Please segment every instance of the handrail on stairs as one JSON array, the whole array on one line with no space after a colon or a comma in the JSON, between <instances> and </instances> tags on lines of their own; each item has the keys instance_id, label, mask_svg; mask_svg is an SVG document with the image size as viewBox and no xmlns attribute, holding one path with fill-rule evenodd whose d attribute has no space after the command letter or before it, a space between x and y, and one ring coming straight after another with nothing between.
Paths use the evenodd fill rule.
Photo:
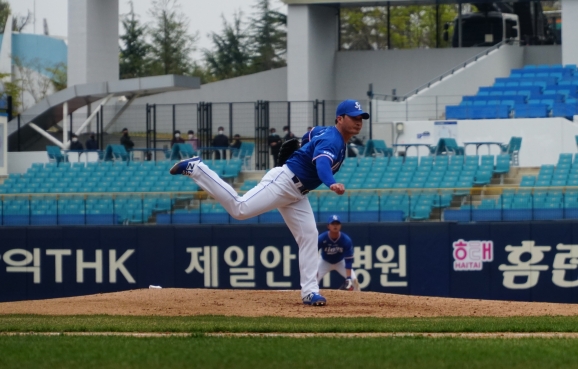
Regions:
<instances>
[{"instance_id":1,"label":"handrail on stairs","mask_svg":"<svg viewBox=\"0 0 578 369\"><path fill-rule=\"evenodd\" d=\"M506 39L500 42L462 62L451 69L413 90L407 94L403 96L394 95L378 94L372 94L372 97L380 96L383 100L396 101L400 102L405 101L410 97L417 94L421 91L427 88L431 87L432 84L442 81L446 77L453 74L457 71L466 67L470 63L478 61L481 57L486 56L493 51L496 50L505 45L512 45L517 43L518 41L514 39Z\"/></svg>"}]
</instances>

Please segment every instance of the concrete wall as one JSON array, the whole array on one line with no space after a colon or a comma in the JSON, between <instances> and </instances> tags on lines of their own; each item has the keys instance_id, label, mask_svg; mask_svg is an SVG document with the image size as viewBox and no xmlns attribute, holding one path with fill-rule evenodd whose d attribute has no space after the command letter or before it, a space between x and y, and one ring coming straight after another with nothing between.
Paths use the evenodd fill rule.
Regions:
<instances>
[{"instance_id":1,"label":"concrete wall","mask_svg":"<svg viewBox=\"0 0 578 369\"><path fill-rule=\"evenodd\" d=\"M134 103L136 105L150 103L158 104L189 103L197 103L202 101L209 102L253 102L258 100L281 101L287 101L287 68L276 69L202 85L200 89L177 92L172 92L136 99Z\"/></svg>"},{"instance_id":2,"label":"concrete wall","mask_svg":"<svg viewBox=\"0 0 578 369\"><path fill-rule=\"evenodd\" d=\"M519 159L520 167L537 167L543 164L556 164L560 153L576 153L575 137L578 133L578 124L562 118L546 118L544 119L506 119L484 120L466 120L457 122L457 135L456 140L460 146L469 141L492 141L508 143L512 136L519 136L523 138ZM397 138L397 143L415 143L436 144L435 138L436 134L434 121L410 121L405 123L404 133ZM492 145L489 152L487 146L480 147L478 154L483 155L490 153L494 155L499 154L499 147ZM475 146L467 146L466 155L475 155ZM426 138L418 138L418 134L428 131L431 134ZM408 152L410 156L416 156L416 147L411 147ZM427 155L427 148L420 146L420 155Z\"/></svg>"},{"instance_id":3,"label":"concrete wall","mask_svg":"<svg viewBox=\"0 0 578 369\"><path fill-rule=\"evenodd\" d=\"M118 44L119 30L119 13L118 8L119 0L68 0L68 85L108 81L114 81L119 79L119 48Z\"/></svg>"},{"instance_id":4,"label":"concrete wall","mask_svg":"<svg viewBox=\"0 0 578 369\"><path fill-rule=\"evenodd\" d=\"M563 64L578 64L578 46L578 22L575 21L578 19L578 2L574 0L562 0L562 58Z\"/></svg>"},{"instance_id":5,"label":"concrete wall","mask_svg":"<svg viewBox=\"0 0 578 369\"><path fill-rule=\"evenodd\" d=\"M46 151L39 151L37 152L8 152L8 174L18 173L23 174L31 167L32 163L48 163L48 157Z\"/></svg>"},{"instance_id":6,"label":"concrete wall","mask_svg":"<svg viewBox=\"0 0 578 369\"><path fill-rule=\"evenodd\" d=\"M492 85L496 77L505 77L509 76L513 68L519 68L523 66L523 61L524 49L517 46L503 46L482 57L476 62L469 64L464 68L459 70L450 77L443 80L418 95L419 97L428 96L444 96L467 95L475 94L478 90L479 86L488 86Z\"/></svg>"},{"instance_id":7,"label":"concrete wall","mask_svg":"<svg viewBox=\"0 0 578 369\"><path fill-rule=\"evenodd\" d=\"M334 55L338 48L338 8L331 6L290 5L288 9L288 38L287 42L288 68L288 98L293 101L324 99L332 100L335 80L334 61Z\"/></svg>"},{"instance_id":8,"label":"concrete wall","mask_svg":"<svg viewBox=\"0 0 578 369\"><path fill-rule=\"evenodd\" d=\"M544 45L542 46L528 46L524 47L524 65L555 64L562 64L562 45Z\"/></svg>"},{"instance_id":9,"label":"concrete wall","mask_svg":"<svg viewBox=\"0 0 578 369\"><path fill-rule=\"evenodd\" d=\"M358 51L341 51L336 54L336 85L335 96L337 100L348 98L365 98L369 83L373 83L373 92L381 94L391 94L392 89L397 89L397 95L404 95L412 90L451 69L458 64L485 50L481 48L463 48L461 49L420 49L398 50Z\"/></svg>"},{"instance_id":10,"label":"concrete wall","mask_svg":"<svg viewBox=\"0 0 578 369\"><path fill-rule=\"evenodd\" d=\"M461 49L428 49L365 51L343 51L335 53L335 67L329 80L325 74L313 74L311 91L318 91L308 99L341 100L348 98L365 99L369 83L373 83L374 92L390 94L392 88L396 88L398 95L402 95L429 81L484 50L484 48L465 48ZM140 105L148 103L161 104L209 102L251 102L259 100L280 101L299 101L308 100L300 95L309 93L304 90L302 92L297 85L289 86L288 80L301 79L300 75L308 75L313 68L304 68L303 64L296 61L295 69L281 68L203 85L199 90L166 93L137 99L133 104ZM552 64L560 62L560 46L535 46L524 48L501 48L510 50L495 57L487 58L495 61L484 63L484 73L480 73L476 80L483 85L491 84L496 76L503 76L509 74L509 68L517 68L527 64ZM460 95L463 85L457 90L452 92L448 87L436 93ZM312 63L317 63L317 69L323 64L317 59ZM329 62L327 69L333 69L333 64ZM478 86L470 90L476 92ZM295 90L292 94L288 93L291 89ZM290 74L298 77L291 78Z\"/></svg>"}]
</instances>

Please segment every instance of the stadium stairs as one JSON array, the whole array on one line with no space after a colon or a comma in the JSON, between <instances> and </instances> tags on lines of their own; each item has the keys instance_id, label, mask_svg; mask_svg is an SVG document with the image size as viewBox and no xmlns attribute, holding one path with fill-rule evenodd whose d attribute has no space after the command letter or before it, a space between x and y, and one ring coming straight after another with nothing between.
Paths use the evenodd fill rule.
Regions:
<instances>
[{"instance_id":1,"label":"stadium stairs","mask_svg":"<svg viewBox=\"0 0 578 369\"><path fill-rule=\"evenodd\" d=\"M505 78L496 78L493 86L481 87L475 96L464 96L459 106L446 106L446 119L486 119L562 117L572 120L574 115L578 115L578 71L576 65L528 65L521 69L513 69L509 77Z\"/></svg>"}]
</instances>

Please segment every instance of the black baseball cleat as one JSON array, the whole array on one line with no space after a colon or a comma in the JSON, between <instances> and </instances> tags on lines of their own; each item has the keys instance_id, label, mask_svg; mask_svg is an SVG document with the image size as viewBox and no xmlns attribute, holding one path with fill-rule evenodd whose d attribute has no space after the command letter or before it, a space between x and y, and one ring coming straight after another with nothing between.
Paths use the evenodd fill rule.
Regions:
<instances>
[{"instance_id":1,"label":"black baseball cleat","mask_svg":"<svg viewBox=\"0 0 578 369\"><path fill-rule=\"evenodd\" d=\"M190 176L192 174L196 164L202 161L200 157L194 155L194 157L187 159L182 160L175 164L170 170L170 174L175 175L186 175Z\"/></svg>"}]
</instances>

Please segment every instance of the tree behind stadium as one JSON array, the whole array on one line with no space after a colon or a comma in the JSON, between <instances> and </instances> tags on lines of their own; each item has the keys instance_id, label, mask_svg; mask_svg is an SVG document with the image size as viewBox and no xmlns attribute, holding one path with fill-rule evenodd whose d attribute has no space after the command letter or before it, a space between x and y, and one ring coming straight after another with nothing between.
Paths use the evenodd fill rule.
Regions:
<instances>
[{"instance_id":1,"label":"tree behind stadium","mask_svg":"<svg viewBox=\"0 0 578 369\"><path fill-rule=\"evenodd\" d=\"M245 75L250 73L249 64L251 57L249 51L246 32L242 28L242 13L235 13L233 23L229 24L223 16L223 30L221 34L213 33L211 35L212 42L214 46L214 50L203 50L204 57L208 72L215 80L220 80Z\"/></svg>"},{"instance_id":2,"label":"tree behind stadium","mask_svg":"<svg viewBox=\"0 0 578 369\"><path fill-rule=\"evenodd\" d=\"M259 0L255 7L257 11L251 20L250 36L253 48L252 69L256 72L274 69L285 66L286 64L285 56L287 47L287 36L286 31L287 19L286 15L270 8L270 0Z\"/></svg>"},{"instance_id":3,"label":"tree behind stadium","mask_svg":"<svg viewBox=\"0 0 578 369\"><path fill-rule=\"evenodd\" d=\"M145 38L147 31L146 25L141 25L133 8L133 2L129 1L131 11L122 18L122 25L124 29L124 34L119 37L121 41L119 71L120 69L120 79L141 77L149 75L151 63L150 58L150 54L151 47L146 43Z\"/></svg>"},{"instance_id":4,"label":"tree behind stadium","mask_svg":"<svg viewBox=\"0 0 578 369\"><path fill-rule=\"evenodd\" d=\"M154 18L154 23L150 31L151 41L151 75L175 74L182 75L190 75L193 68L193 63L191 55L198 37L198 33L191 35L188 32L188 27L189 21L180 8L177 0L155 0L149 14Z\"/></svg>"}]
</instances>

